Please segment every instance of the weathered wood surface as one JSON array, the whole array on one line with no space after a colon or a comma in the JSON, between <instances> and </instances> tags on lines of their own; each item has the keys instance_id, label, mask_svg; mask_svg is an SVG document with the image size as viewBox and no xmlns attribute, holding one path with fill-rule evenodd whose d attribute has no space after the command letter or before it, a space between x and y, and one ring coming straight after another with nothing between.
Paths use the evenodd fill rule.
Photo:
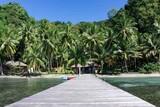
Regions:
<instances>
[{"instance_id":1,"label":"weathered wood surface","mask_svg":"<svg viewBox=\"0 0 160 107\"><path fill-rule=\"evenodd\" d=\"M155 107L155 106L135 96L128 93L101 80L97 78L93 75L83 75L79 77L77 77L77 78L63 83L57 86L53 87L41 92L29 97L23 99L19 101L14 103L7 106L5 107Z\"/></svg>"}]
</instances>

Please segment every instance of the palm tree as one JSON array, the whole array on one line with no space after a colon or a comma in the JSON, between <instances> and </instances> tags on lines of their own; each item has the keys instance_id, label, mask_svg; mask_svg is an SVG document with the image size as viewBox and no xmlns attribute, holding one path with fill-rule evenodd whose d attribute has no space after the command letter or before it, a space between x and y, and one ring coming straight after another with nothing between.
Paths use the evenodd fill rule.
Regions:
<instances>
[{"instance_id":1,"label":"palm tree","mask_svg":"<svg viewBox=\"0 0 160 107\"><path fill-rule=\"evenodd\" d=\"M62 35L61 42L63 46L64 47L68 49L70 48L73 42L73 34L72 30L73 26L68 24L67 24L64 30L65 31L59 32L59 35Z\"/></svg>"},{"instance_id":2,"label":"palm tree","mask_svg":"<svg viewBox=\"0 0 160 107\"><path fill-rule=\"evenodd\" d=\"M120 54L121 55L121 59L125 60L124 61L125 68L128 73L128 65L127 61L129 60L130 56L134 49L137 45L138 38L137 35L137 28L135 27L136 23L134 22L132 18L128 17L124 11L121 15L120 19L118 19L117 24L115 26L117 33L118 33L116 42L117 42L118 45L116 53Z\"/></svg>"},{"instance_id":3,"label":"palm tree","mask_svg":"<svg viewBox=\"0 0 160 107\"><path fill-rule=\"evenodd\" d=\"M26 49L25 52L25 54L23 56L24 61L28 64L30 69L33 68L33 71L38 71L39 72L41 68L44 68L45 66L45 59L40 52L41 47L40 46L38 43L36 43Z\"/></svg>"},{"instance_id":4,"label":"palm tree","mask_svg":"<svg viewBox=\"0 0 160 107\"><path fill-rule=\"evenodd\" d=\"M124 12L123 11L122 15L118 21L116 21L117 23L115 26L116 30L118 34L119 35L117 35L120 40L124 41L128 41L132 40L132 41L136 38L137 34L136 35L137 31L137 28L135 27L137 23L131 18L125 15L127 14Z\"/></svg>"},{"instance_id":5,"label":"palm tree","mask_svg":"<svg viewBox=\"0 0 160 107\"><path fill-rule=\"evenodd\" d=\"M16 61L21 59L22 55L23 57L24 52L28 45L29 45L34 42L35 36L37 32L36 31L35 26L31 23L26 23L28 24L23 24L21 28L17 29L19 32L18 33L20 38L19 43L18 45L17 43L17 47L16 45L17 49L16 52L14 56L14 60L16 60Z\"/></svg>"},{"instance_id":6,"label":"palm tree","mask_svg":"<svg viewBox=\"0 0 160 107\"><path fill-rule=\"evenodd\" d=\"M72 47L74 44L73 44L76 38L76 34L73 30L73 26L70 24L66 24L63 30L63 31L58 32L59 35L61 35L60 39L59 37L59 42L58 47L59 45L58 51L59 49L59 55L61 56L60 59L60 63L62 66L62 67L66 68L67 66L67 64L69 60L69 52Z\"/></svg>"},{"instance_id":7,"label":"palm tree","mask_svg":"<svg viewBox=\"0 0 160 107\"><path fill-rule=\"evenodd\" d=\"M135 68L137 68L136 65L136 60L137 58L141 58L142 54L136 49L138 48L135 48L135 45L129 45L129 44L125 46L123 44L123 47L121 46L118 47L116 51L113 52L118 56L119 56L120 59L124 60L124 63L125 71L128 72L128 61L132 58L134 58L135 64Z\"/></svg>"},{"instance_id":8,"label":"palm tree","mask_svg":"<svg viewBox=\"0 0 160 107\"><path fill-rule=\"evenodd\" d=\"M52 71L51 70L53 66L53 62L56 48L55 41L59 41L55 39L57 39L57 28L56 30L54 24L48 22L50 21L46 20L42 20L37 24L38 26L38 36L37 34L40 44L40 52L45 59L46 63L45 61L45 64L48 69L48 71Z\"/></svg>"},{"instance_id":9,"label":"palm tree","mask_svg":"<svg viewBox=\"0 0 160 107\"><path fill-rule=\"evenodd\" d=\"M104 34L103 36L102 32L100 32L96 25L92 25L94 26L92 27L82 34L83 42L85 45L85 46L88 50L90 59L92 59L93 55L97 54L95 52L98 47L100 47L100 45L102 45L104 41Z\"/></svg>"},{"instance_id":10,"label":"palm tree","mask_svg":"<svg viewBox=\"0 0 160 107\"><path fill-rule=\"evenodd\" d=\"M142 58L143 55L141 49L142 51L142 47L139 45L135 45L137 46L134 45L132 46L131 47L129 56L130 60L130 63L133 62L134 62L134 67L135 69L133 70L137 70L137 61L138 59L142 59L143 57ZM132 60L133 60L134 61L132 61Z\"/></svg>"},{"instance_id":11,"label":"palm tree","mask_svg":"<svg viewBox=\"0 0 160 107\"><path fill-rule=\"evenodd\" d=\"M105 36L103 44L99 47L99 50L97 54L97 59L100 64L101 62L101 71L103 71L104 65L105 64L107 64L111 67L114 63L115 65L116 58L113 52L114 49L116 44L115 37L113 30L110 28L105 28L104 32L105 30L104 36L105 34Z\"/></svg>"},{"instance_id":12,"label":"palm tree","mask_svg":"<svg viewBox=\"0 0 160 107\"><path fill-rule=\"evenodd\" d=\"M160 41L159 43L160 38L156 36L148 36L145 41L143 45L143 52L148 59L151 55L152 56L156 57L156 54L158 56L157 60L158 58L158 62L160 62Z\"/></svg>"},{"instance_id":13,"label":"palm tree","mask_svg":"<svg viewBox=\"0 0 160 107\"><path fill-rule=\"evenodd\" d=\"M17 41L18 37L17 39L16 35L14 35L13 31L11 31L8 27L5 32L3 32L2 36L1 34L0 45L0 67L1 75L3 75L3 66L2 68L3 64L3 59L8 59L6 58L10 59L13 59L13 55L15 54L16 50L16 46L18 43L18 39Z\"/></svg>"},{"instance_id":14,"label":"palm tree","mask_svg":"<svg viewBox=\"0 0 160 107\"><path fill-rule=\"evenodd\" d=\"M160 24L156 19L154 24L156 31L155 33L157 34L160 34Z\"/></svg>"},{"instance_id":15,"label":"palm tree","mask_svg":"<svg viewBox=\"0 0 160 107\"><path fill-rule=\"evenodd\" d=\"M117 43L117 38L115 37L117 37L115 32L114 32L112 28L106 28L105 37L104 43L104 47L102 48L104 48L108 51L112 50L115 46Z\"/></svg>"},{"instance_id":16,"label":"palm tree","mask_svg":"<svg viewBox=\"0 0 160 107\"><path fill-rule=\"evenodd\" d=\"M79 41L75 41L73 46L70 48L69 52L70 58L68 62L68 65L70 65L74 64L78 74L78 64L85 65L86 61L86 53L83 46ZM79 72L80 74L80 71Z\"/></svg>"},{"instance_id":17,"label":"palm tree","mask_svg":"<svg viewBox=\"0 0 160 107\"><path fill-rule=\"evenodd\" d=\"M43 39L42 41L41 48L41 52L48 61L47 60L48 64L47 64L50 71L52 67L53 54L55 49L53 48L55 48L54 45L50 39Z\"/></svg>"}]
</instances>

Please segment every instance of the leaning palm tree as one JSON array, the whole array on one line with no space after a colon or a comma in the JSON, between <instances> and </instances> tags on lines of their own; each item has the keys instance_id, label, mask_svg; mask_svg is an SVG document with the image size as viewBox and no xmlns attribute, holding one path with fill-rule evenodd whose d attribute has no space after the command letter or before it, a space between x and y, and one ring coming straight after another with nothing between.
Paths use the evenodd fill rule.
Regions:
<instances>
[{"instance_id":1,"label":"leaning palm tree","mask_svg":"<svg viewBox=\"0 0 160 107\"><path fill-rule=\"evenodd\" d=\"M102 47L109 51L110 50L113 48L114 44L116 44L116 35L113 29L111 28L106 28L105 37L104 43L104 47Z\"/></svg>"}]
</instances>

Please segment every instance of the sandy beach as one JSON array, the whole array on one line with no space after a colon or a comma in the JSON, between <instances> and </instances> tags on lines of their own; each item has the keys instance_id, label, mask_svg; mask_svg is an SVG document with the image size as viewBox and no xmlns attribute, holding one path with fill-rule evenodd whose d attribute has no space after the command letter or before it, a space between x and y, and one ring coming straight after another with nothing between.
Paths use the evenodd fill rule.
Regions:
<instances>
[{"instance_id":1,"label":"sandy beach","mask_svg":"<svg viewBox=\"0 0 160 107\"><path fill-rule=\"evenodd\" d=\"M5 76L0 76L0 78L59 78L68 77L72 77L72 76L76 77L78 75L68 74L45 74L47 75L36 76L32 76L28 77L24 76L15 76L17 75L11 76L13 75L8 76L4 75Z\"/></svg>"},{"instance_id":2,"label":"sandy beach","mask_svg":"<svg viewBox=\"0 0 160 107\"><path fill-rule=\"evenodd\" d=\"M102 78L108 77L108 78L112 77L110 78L115 77L160 77L160 73L144 74L132 72L129 73L124 73L117 75L98 75L98 74L95 76Z\"/></svg>"},{"instance_id":3,"label":"sandy beach","mask_svg":"<svg viewBox=\"0 0 160 107\"><path fill-rule=\"evenodd\" d=\"M111 77L111 78L114 77L160 77L160 73L145 74L131 72L129 73L124 73L117 75L102 75L96 74L96 76L101 78L108 77L108 78ZM0 76L0 78L56 78L71 77L76 77L79 75L73 74L45 74L47 75L36 76L32 76L28 77L24 76L18 76L14 75L16 76L10 76L12 75L8 76L3 75L5 76Z\"/></svg>"}]
</instances>

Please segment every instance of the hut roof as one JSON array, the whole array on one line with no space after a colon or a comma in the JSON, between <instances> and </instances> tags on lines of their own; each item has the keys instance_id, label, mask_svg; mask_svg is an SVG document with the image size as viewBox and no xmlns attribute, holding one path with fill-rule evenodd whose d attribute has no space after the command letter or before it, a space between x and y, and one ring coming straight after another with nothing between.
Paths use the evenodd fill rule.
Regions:
<instances>
[{"instance_id":1,"label":"hut roof","mask_svg":"<svg viewBox=\"0 0 160 107\"><path fill-rule=\"evenodd\" d=\"M78 67L82 67L82 65L81 64L77 64L77 68ZM76 65L73 65L70 67L75 68L76 66Z\"/></svg>"},{"instance_id":2,"label":"hut roof","mask_svg":"<svg viewBox=\"0 0 160 107\"><path fill-rule=\"evenodd\" d=\"M9 61L5 63L7 64L6 65L12 66L16 66L27 67L27 64L24 63L19 61Z\"/></svg>"}]
</instances>

